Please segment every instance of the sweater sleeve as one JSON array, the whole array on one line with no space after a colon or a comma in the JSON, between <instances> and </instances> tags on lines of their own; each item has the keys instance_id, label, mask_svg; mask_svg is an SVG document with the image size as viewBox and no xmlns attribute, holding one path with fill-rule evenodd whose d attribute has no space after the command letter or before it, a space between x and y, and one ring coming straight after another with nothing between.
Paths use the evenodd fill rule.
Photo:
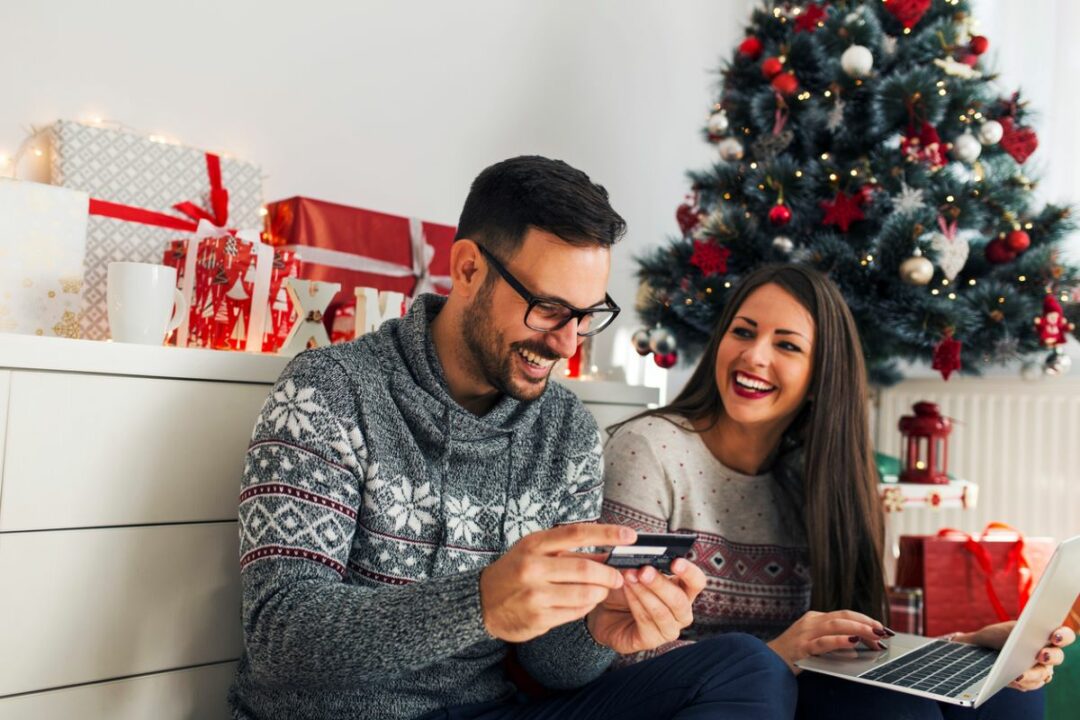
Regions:
<instances>
[{"instance_id":1,"label":"sweater sleeve","mask_svg":"<svg viewBox=\"0 0 1080 720\"><path fill-rule=\"evenodd\" d=\"M576 688L586 684L604 672L616 656L614 651L596 642L589 633L583 619L554 628L541 636L518 646L517 653L521 663L531 676L546 687L558 689ZM602 447L598 428L592 415L575 399L569 423L572 431L565 458L565 490L557 523L564 524L597 521L602 498Z\"/></svg>"},{"instance_id":2,"label":"sweater sleeve","mask_svg":"<svg viewBox=\"0 0 1080 720\"><path fill-rule=\"evenodd\" d=\"M629 526L640 532L661 533L668 532L673 511L673 490L663 464L655 447L648 436L632 425L620 429L609 441L605 449L604 494L601 522ZM647 418L651 422L667 422L657 418Z\"/></svg>"},{"instance_id":3,"label":"sweater sleeve","mask_svg":"<svg viewBox=\"0 0 1080 720\"><path fill-rule=\"evenodd\" d=\"M344 687L386 678L430 665L490 637L482 625L479 597L479 571L433 579L401 587L369 588L344 582L364 484L376 475L379 466L368 462L365 438L356 424L351 382L336 360L311 351L294 358L272 390L259 415L245 460L239 515L242 615L245 649L253 676L264 682L286 685Z\"/></svg>"}]
</instances>

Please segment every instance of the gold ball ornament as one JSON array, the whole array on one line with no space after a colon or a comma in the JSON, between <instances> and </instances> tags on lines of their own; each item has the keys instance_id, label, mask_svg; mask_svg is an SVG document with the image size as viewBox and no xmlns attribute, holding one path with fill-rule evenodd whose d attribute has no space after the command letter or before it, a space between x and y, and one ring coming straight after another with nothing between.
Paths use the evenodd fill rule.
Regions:
<instances>
[{"instance_id":1,"label":"gold ball ornament","mask_svg":"<svg viewBox=\"0 0 1080 720\"><path fill-rule=\"evenodd\" d=\"M923 257L920 249L916 248L913 256L903 261L900 266L899 271L900 276L903 281L908 284L918 286L924 286L928 284L932 278L934 273L934 265L925 257Z\"/></svg>"}]
</instances>

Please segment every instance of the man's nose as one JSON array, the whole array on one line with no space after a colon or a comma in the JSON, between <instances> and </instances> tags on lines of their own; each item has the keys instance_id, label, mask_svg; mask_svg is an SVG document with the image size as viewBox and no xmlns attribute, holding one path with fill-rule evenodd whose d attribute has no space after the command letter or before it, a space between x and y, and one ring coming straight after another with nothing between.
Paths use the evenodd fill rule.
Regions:
<instances>
[{"instance_id":1,"label":"man's nose","mask_svg":"<svg viewBox=\"0 0 1080 720\"><path fill-rule=\"evenodd\" d=\"M546 334L549 336L549 347L562 358L570 358L575 352L582 339L577 335L578 327L578 319L572 318L567 324L556 330L550 331Z\"/></svg>"}]
</instances>

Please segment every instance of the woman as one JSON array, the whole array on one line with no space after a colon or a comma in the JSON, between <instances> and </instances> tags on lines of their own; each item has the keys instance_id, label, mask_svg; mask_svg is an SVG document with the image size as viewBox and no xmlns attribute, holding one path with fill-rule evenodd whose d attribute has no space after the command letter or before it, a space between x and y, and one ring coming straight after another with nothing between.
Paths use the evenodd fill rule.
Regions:
<instances>
[{"instance_id":1,"label":"woman","mask_svg":"<svg viewBox=\"0 0 1080 720\"><path fill-rule=\"evenodd\" d=\"M883 568L883 514L877 495L868 420L865 369L856 327L844 300L832 282L815 270L793 265L773 265L750 272L732 293L702 359L684 389L668 406L645 412L615 427L605 452L605 500L602 522L627 524L645 532L693 531L699 534L692 558L709 576L709 585L694 604L695 622L682 637L692 640L738 630L760 636L799 674L794 662L811 655L887 641L892 632L876 619L888 616ZM799 717L950 718L1042 718L1043 694L1002 691L976 712L812 673L799 675ZM1037 690L1049 681L1074 633L1065 628L1055 632L1034 666L1010 685L1017 690ZM956 636L957 640L1000 647L1012 624L1003 624Z\"/></svg>"}]
</instances>

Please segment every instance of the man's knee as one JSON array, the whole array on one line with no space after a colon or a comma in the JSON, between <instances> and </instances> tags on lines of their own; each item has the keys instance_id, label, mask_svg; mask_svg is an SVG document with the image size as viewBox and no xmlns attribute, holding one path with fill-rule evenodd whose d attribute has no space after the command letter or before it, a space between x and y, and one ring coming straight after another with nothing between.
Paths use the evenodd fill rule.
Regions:
<instances>
[{"instance_id":1,"label":"man's knee","mask_svg":"<svg viewBox=\"0 0 1080 720\"><path fill-rule=\"evenodd\" d=\"M795 677L785 662L762 641L750 635L739 633L727 633L698 643L702 651L709 654L712 666L730 682L738 682L749 694L771 698L780 709L790 709L790 715L794 713L798 690Z\"/></svg>"}]
</instances>

